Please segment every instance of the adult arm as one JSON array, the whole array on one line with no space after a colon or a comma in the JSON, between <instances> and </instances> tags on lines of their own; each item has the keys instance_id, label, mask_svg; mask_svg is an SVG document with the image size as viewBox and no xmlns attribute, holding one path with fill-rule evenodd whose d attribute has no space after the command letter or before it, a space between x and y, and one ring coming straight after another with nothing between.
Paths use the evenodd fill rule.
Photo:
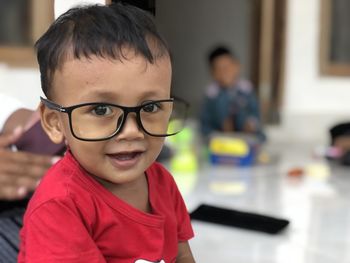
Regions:
<instances>
[{"instance_id":1,"label":"adult arm","mask_svg":"<svg viewBox=\"0 0 350 263\"><path fill-rule=\"evenodd\" d=\"M25 130L27 125L28 125L29 120L33 119L34 116L37 119L41 118L32 110L22 108L15 111L11 114L8 117L5 121L3 126L2 129L1 133L5 134L10 133L12 133L16 128L21 127Z\"/></svg>"},{"instance_id":2,"label":"adult arm","mask_svg":"<svg viewBox=\"0 0 350 263\"><path fill-rule=\"evenodd\" d=\"M34 154L26 152L16 152L11 150L11 146L21 135L22 131L18 129L11 133L0 135L0 199L11 200L20 199L26 196L27 193L34 190L40 179L56 159L50 156Z\"/></svg>"},{"instance_id":3,"label":"adult arm","mask_svg":"<svg viewBox=\"0 0 350 263\"><path fill-rule=\"evenodd\" d=\"M28 153L30 152L18 151L14 151L11 146L20 138L26 129L36 121L38 121L39 117L37 113L31 110L25 109L19 109L10 115L7 119L0 135L0 199L5 200L10 200L21 199L27 195L27 193L34 190L37 184L46 171L57 159L57 157Z\"/></svg>"}]
</instances>

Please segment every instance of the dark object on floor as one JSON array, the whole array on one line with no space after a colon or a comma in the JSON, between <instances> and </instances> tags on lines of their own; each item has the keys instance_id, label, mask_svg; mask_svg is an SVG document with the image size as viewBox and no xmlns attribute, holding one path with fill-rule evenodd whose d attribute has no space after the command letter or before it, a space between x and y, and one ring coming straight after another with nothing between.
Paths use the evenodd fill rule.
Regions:
<instances>
[{"instance_id":1,"label":"dark object on floor","mask_svg":"<svg viewBox=\"0 0 350 263\"><path fill-rule=\"evenodd\" d=\"M288 220L276 218L268 216L252 213L245 212L208 205L203 204L190 214L191 219L220 224L223 225L237 227L246 229L251 230L259 231L271 234L276 234L278 233L288 226L289 222Z\"/></svg>"},{"instance_id":2,"label":"dark object on floor","mask_svg":"<svg viewBox=\"0 0 350 263\"><path fill-rule=\"evenodd\" d=\"M340 164L346 166L350 166L350 122L343 122L345 123L340 123L335 125L329 130L330 136L330 145L335 147L339 149L341 153L340 156L338 156L334 158L328 158L329 160L333 160L338 162Z\"/></svg>"},{"instance_id":3,"label":"dark object on floor","mask_svg":"<svg viewBox=\"0 0 350 263\"><path fill-rule=\"evenodd\" d=\"M329 143L332 145L334 145L336 139L342 136L350 136L350 122L343 122L345 123L341 123L337 124L330 128L330 130L329 130L331 142Z\"/></svg>"},{"instance_id":4,"label":"dark object on floor","mask_svg":"<svg viewBox=\"0 0 350 263\"><path fill-rule=\"evenodd\" d=\"M345 166L350 166L350 151L346 151L342 156L340 160L340 163Z\"/></svg>"}]
</instances>

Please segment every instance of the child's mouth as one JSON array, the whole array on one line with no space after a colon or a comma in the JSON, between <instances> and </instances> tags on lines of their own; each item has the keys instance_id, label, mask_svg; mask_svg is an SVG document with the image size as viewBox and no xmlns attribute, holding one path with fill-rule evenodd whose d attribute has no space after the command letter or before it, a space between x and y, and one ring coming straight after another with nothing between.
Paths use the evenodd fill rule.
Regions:
<instances>
[{"instance_id":1,"label":"child's mouth","mask_svg":"<svg viewBox=\"0 0 350 263\"><path fill-rule=\"evenodd\" d=\"M134 152L122 152L114 154L108 154L108 156L112 162L113 165L118 168L122 168L125 169L130 168L136 165L140 158L143 153L142 151L136 151Z\"/></svg>"},{"instance_id":2,"label":"child's mouth","mask_svg":"<svg viewBox=\"0 0 350 263\"><path fill-rule=\"evenodd\" d=\"M113 158L116 158L117 160L124 161L131 160L137 157L137 156L141 154L140 152L133 152L131 153L122 153L114 155L113 154Z\"/></svg>"}]
</instances>

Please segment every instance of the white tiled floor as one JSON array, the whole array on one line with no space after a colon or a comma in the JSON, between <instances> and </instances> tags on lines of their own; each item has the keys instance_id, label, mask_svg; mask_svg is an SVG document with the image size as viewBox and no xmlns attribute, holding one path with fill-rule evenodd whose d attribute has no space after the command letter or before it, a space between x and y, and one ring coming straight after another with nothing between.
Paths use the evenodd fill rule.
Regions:
<instances>
[{"instance_id":1,"label":"white tiled floor","mask_svg":"<svg viewBox=\"0 0 350 263\"><path fill-rule=\"evenodd\" d=\"M345 168L330 166L323 160L312 158L312 151L315 145L303 144L286 144L267 147L268 151L277 158L269 164L246 168L212 166L208 164L201 164L197 174L174 174L178 182L190 211L194 209L201 203L211 204L243 211L254 212L289 219L291 223L287 230L277 235L271 235L259 232L195 221L192 221L196 236L191 242L191 247L198 263L251 263L255 262L264 263L341 263L350 262L350 172ZM292 167L302 167L306 174L300 178L292 178L286 173Z\"/></svg>"}]
</instances>

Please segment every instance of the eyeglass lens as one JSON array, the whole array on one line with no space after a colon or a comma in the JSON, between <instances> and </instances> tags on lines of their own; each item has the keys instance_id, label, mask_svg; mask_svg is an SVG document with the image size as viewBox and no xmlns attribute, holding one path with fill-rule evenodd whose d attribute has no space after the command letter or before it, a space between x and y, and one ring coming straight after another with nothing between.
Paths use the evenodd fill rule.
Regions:
<instances>
[{"instance_id":1,"label":"eyeglass lens","mask_svg":"<svg viewBox=\"0 0 350 263\"><path fill-rule=\"evenodd\" d=\"M71 123L73 132L78 138L90 140L107 138L119 131L125 117L124 109L113 105L103 104L95 105L86 105L75 108L71 113ZM139 113L140 121L142 126L141 128L151 135L160 136L167 136L181 131L184 125L186 114L186 104L181 101L164 101L160 102L156 102L148 103L140 109Z\"/></svg>"}]
</instances>

